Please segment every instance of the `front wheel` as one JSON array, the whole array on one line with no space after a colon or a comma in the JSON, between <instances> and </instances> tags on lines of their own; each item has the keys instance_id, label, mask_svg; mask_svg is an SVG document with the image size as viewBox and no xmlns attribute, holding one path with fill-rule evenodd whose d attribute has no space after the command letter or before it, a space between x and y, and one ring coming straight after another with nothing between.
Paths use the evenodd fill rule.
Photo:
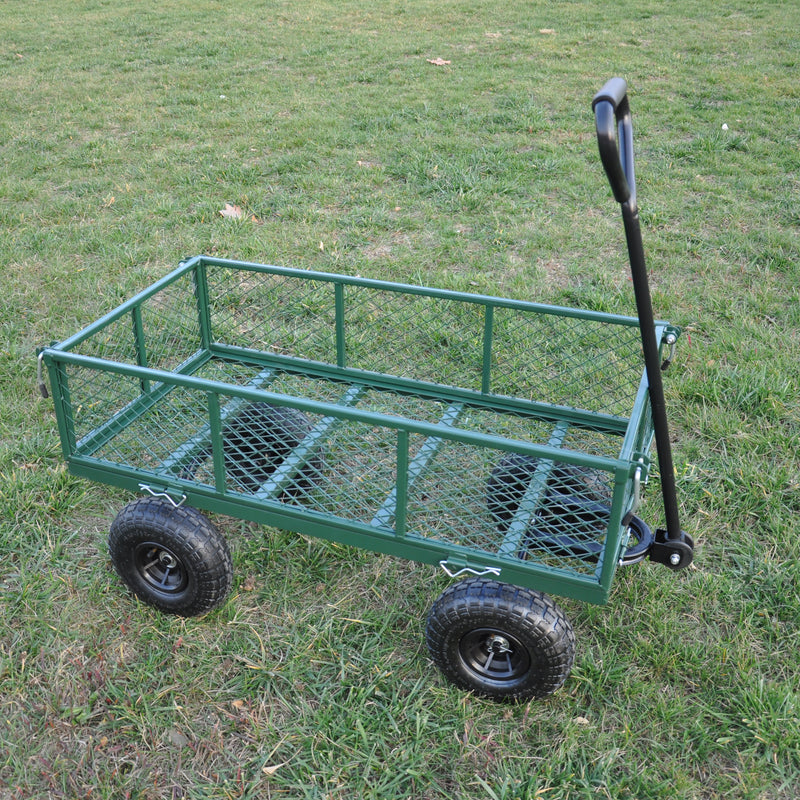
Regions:
<instances>
[{"instance_id":1,"label":"front wheel","mask_svg":"<svg viewBox=\"0 0 800 800\"><path fill-rule=\"evenodd\" d=\"M430 610L426 630L426 641L432 659L448 680L461 688L494 700L523 700L546 697L561 687L569 675L575 657L575 638L573 628L561 609L545 594L491 580L476 578L461 581L446 589Z\"/></svg>"},{"instance_id":2,"label":"front wheel","mask_svg":"<svg viewBox=\"0 0 800 800\"><path fill-rule=\"evenodd\" d=\"M176 507L162 498L145 497L126 504L112 523L109 539L109 552L115 568L122 579L139 599L165 612L189 617L205 613L221 603L229 591L232 581L232 561L230 551L222 534L202 513L190 507Z\"/></svg>"}]
</instances>

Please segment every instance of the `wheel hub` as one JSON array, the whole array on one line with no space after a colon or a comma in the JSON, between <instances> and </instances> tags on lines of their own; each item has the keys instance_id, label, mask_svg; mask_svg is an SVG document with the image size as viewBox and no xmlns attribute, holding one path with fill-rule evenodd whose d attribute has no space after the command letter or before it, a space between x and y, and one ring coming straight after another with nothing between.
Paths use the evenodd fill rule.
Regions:
<instances>
[{"instance_id":1,"label":"wheel hub","mask_svg":"<svg viewBox=\"0 0 800 800\"><path fill-rule=\"evenodd\" d=\"M459 650L462 662L469 671L481 679L501 683L508 683L517 681L525 675L531 666L530 655L517 639L505 632L489 628L478 628L467 633L460 641Z\"/></svg>"},{"instance_id":2,"label":"wheel hub","mask_svg":"<svg viewBox=\"0 0 800 800\"><path fill-rule=\"evenodd\" d=\"M486 644L488 651L497 655L511 652L511 645L507 638L498 634L493 634L488 637Z\"/></svg>"},{"instance_id":3,"label":"wheel hub","mask_svg":"<svg viewBox=\"0 0 800 800\"><path fill-rule=\"evenodd\" d=\"M142 542L135 548L133 560L137 571L140 577L147 585L150 591L154 591L160 594L173 596L183 591L188 583L188 576L181 561L173 552L154 542Z\"/></svg>"},{"instance_id":4,"label":"wheel hub","mask_svg":"<svg viewBox=\"0 0 800 800\"><path fill-rule=\"evenodd\" d=\"M170 552L163 550L158 554L158 560L161 566L165 569L175 569L178 565L178 561Z\"/></svg>"}]
</instances>

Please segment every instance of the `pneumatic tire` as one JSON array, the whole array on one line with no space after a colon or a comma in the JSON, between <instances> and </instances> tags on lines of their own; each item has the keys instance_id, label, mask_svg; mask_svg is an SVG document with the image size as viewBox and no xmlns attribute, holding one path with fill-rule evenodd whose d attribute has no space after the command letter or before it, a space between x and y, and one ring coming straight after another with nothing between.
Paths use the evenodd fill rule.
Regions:
<instances>
[{"instance_id":1,"label":"pneumatic tire","mask_svg":"<svg viewBox=\"0 0 800 800\"><path fill-rule=\"evenodd\" d=\"M561 609L545 594L487 579L475 578L461 581L445 590L430 610L426 630L426 641L431 658L447 679L460 688L497 701L517 701L546 697L561 687L569 675L575 657L575 638L573 628Z\"/></svg>"},{"instance_id":2,"label":"pneumatic tire","mask_svg":"<svg viewBox=\"0 0 800 800\"><path fill-rule=\"evenodd\" d=\"M109 552L116 571L133 593L144 602L162 611L186 617L204 614L217 606L225 599L232 582L232 559L228 545L220 531L200 512L190 507L176 507L163 498L143 497L125 505L112 523L109 539Z\"/></svg>"}]
</instances>

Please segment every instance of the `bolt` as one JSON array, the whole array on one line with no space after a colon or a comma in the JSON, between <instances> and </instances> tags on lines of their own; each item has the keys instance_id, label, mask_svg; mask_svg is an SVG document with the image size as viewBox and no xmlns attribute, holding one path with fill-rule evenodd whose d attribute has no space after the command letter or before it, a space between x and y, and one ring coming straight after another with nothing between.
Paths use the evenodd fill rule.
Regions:
<instances>
[{"instance_id":1,"label":"bolt","mask_svg":"<svg viewBox=\"0 0 800 800\"><path fill-rule=\"evenodd\" d=\"M681 557L679 553L675 552L670 555L670 564L673 566L678 566L681 561Z\"/></svg>"}]
</instances>

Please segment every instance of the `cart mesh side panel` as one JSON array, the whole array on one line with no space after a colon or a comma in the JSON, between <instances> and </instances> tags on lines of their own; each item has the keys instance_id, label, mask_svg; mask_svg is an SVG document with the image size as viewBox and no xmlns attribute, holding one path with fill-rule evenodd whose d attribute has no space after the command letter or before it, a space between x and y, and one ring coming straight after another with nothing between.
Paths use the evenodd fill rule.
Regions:
<instances>
[{"instance_id":1,"label":"cart mesh side panel","mask_svg":"<svg viewBox=\"0 0 800 800\"><path fill-rule=\"evenodd\" d=\"M208 283L212 338L221 344L408 379L614 415L628 416L635 399L642 368L640 339L636 326L613 325L584 318L526 310L359 285L341 285L341 341L337 344L336 283L307 278L209 266Z\"/></svg>"},{"instance_id":2,"label":"cart mesh side panel","mask_svg":"<svg viewBox=\"0 0 800 800\"><path fill-rule=\"evenodd\" d=\"M232 346L327 363L336 363L335 333L334 288L330 283L312 281L301 277L271 274L246 270L215 267L207 270L211 328L214 340Z\"/></svg>"},{"instance_id":3,"label":"cart mesh side panel","mask_svg":"<svg viewBox=\"0 0 800 800\"><path fill-rule=\"evenodd\" d=\"M82 442L93 433L99 434L110 426L119 429L134 422L138 415L135 402L141 395L141 383L134 378L123 378L116 373L101 371L67 364L65 370L70 391L65 398L65 411L69 416L77 441Z\"/></svg>"},{"instance_id":4,"label":"cart mesh side panel","mask_svg":"<svg viewBox=\"0 0 800 800\"><path fill-rule=\"evenodd\" d=\"M186 277L156 294L142 306L142 325L145 335L145 344L147 355L147 364L150 368L170 371L175 370L193 356L202 345L198 323L198 309L191 275Z\"/></svg>"},{"instance_id":5,"label":"cart mesh side panel","mask_svg":"<svg viewBox=\"0 0 800 800\"><path fill-rule=\"evenodd\" d=\"M608 475L602 473L586 474L558 462L547 464L530 457L517 457L489 449L451 442L441 450L435 462L420 476L409 499L408 526L425 537L466 548L543 564L568 572L593 575L605 542L611 499Z\"/></svg>"},{"instance_id":6,"label":"cart mesh side panel","mask_svg":"<svg viewBox=\"0 0 800 800\"><path fill-rule=\"evenodd\" d=\"M462 302L377 290L370 287L345 287L347 365L356 368L411 379L477 390L481 389L483 308Z\"/></svg>"},{"instance_id":7,"label":"cart mesh side panel","mask_svg":"<svg viewBox=\"0 0 800 800\"><path fill-rule=\"evenodd\" d=\"M585 319L500 308L495 311L494 335L492 342L492 393L600 413L627 416L632 408L642 370L638 329L621 326L613 326Z\"/></svg>"},{"instance_id":8,"label":"cart mesh side panel","mask_svg":"<svg viewBox=\"0 0 800 800\"><path fill-rule=\"evenodd\" d=\"M112 322L96 333L73 348L73 352L92 357L129 364L135 364L139 362L137 347L137 337L132 316L128 314Z\"/></svg>"},{"instance_id":9,"label":"cart mesh side panel","mask_svg":"<svg viewBox=\"0 0 800 800\"><path fill-rule=\"evenodd\" d=\"M170 477L182 475L172 456L175 452L192 450L189 442L208 429L208 406L205 393L180 387L174 387L154 404L144 403L141 398L128 406L93 435L86 437L79 446L83 452L103 461L118 465L132 465L141 470ZM126 386L133 391L135 379L109 373L117 386Z\"/></svg>"},{"instance_id":10,"label":"cart mesh side panel","mask_svg":"<svg viewBox=\"0 0 800 800\"><path fill-rule=\"evenodd\" d=\"M166 371L175 370L197 353L201 345L197 300L195 296L193 275L187 274L146 299L129 313L110 323L94 335L78 344L73 351L84 355Z\"/></svg>"}]
</instances>

